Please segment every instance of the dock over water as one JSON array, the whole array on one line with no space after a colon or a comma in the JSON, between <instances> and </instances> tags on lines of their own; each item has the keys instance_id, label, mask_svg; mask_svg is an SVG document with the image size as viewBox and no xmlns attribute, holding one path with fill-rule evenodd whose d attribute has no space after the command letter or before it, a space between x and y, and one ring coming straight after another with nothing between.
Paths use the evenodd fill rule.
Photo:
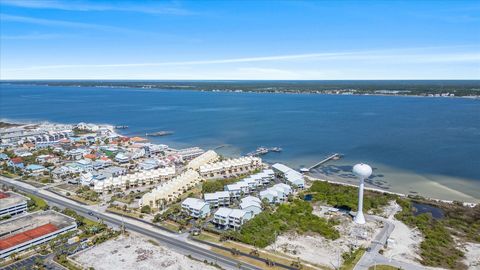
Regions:
<instances>
[{"instance_id":1,"label":"dock over water","mask_svg":"<svg viewBox=\"0 0 480 270\"><path fill-rule=\"evenodd\" d=\"M308 168L309 171L329 161L335 159L335 160L340 158L341 156L342 155L338 153L334 153L336 154L333 154L322 160L312 166Z\"/></svg>"}]
</instances>

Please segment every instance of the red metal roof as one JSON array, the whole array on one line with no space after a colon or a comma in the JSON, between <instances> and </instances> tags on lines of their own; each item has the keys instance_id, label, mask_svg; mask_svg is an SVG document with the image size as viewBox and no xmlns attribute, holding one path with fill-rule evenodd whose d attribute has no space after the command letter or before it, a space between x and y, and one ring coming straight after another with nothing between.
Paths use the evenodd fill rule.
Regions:
<instances>
[{"instance_id":1,"label":"red metal roof","mask_svg":"<svg viewBox=\"0 0 480 270\"><path fill-rule=\"evenodd\" d=\"M3 199L9 197L11 196L7 193L1 192L0 190L0 199Z\"/></svg>"},{"instance_id":2,"label":"red metal roof","mask_svg":"<svg viewBox=\"0 0 480 270\"><path fill-rule=\"evenodd\" d=\"M22 163L23 160L21 159L23 158L17 157L13 158L12 157L11 161L16 164L21 163Z\"/></svg>"},{"instance_id":3,"label":"red metal roof","mask_svg":"<svg viewBox=\"0 0 480 270\"><path fill-rule=\"evenodd\" d=\"M54 225L49 223L27 231L0 240L0 250L2 250L10 248L17 245L50 233L54 232L58 230L58 227Z\"/></svg>"}]
</instances>

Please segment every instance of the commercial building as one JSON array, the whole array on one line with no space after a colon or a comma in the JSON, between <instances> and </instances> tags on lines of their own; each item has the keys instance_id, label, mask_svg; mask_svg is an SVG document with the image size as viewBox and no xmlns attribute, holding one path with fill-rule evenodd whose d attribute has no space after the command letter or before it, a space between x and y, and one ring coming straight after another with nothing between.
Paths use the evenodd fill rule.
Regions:
<instances>
[{"instance_id":1,"label":"commercial building","mask_svg":"<svg viewBox=\"0 0 480 270\"><path fill-rule=\"evenodd\" d=\"M252 157L243 157L234 159L230 159L218 162L208 164L200 166L199 170L202 177L206 179L215 179L228 178L250 173L256 170L261 168L262 164L262 160L257 157Z\"/></svg>"},{"instance_id":2,"label":"commercial building","mask_svg":"<svg viewBox=\"0 0 480 270\"><path fill-rule=\"evenodd\" d=\"M218 192L210 193L205 193L204 196L204 200L208 203L209 203L211 207L227 206L230 205L230 193L227 191L216 191Z\"/></svg>"},{"instance_id":3,"label":"commercial building","mask_svg":"<svg viewBox=\"0 0 480 270\"><path fill-rule=\"evenodd\" d=\"M75 219L51 210L47 211L36 212L31 214L17 217L0 223L0 258L5 258L12 254L41 244L49 241L59 235L76 229L77 225Z\"/></svg>"},{"instance_id":4,"label":"commercial building","mask_svg":"<svg viewBox=\"0 0 480 270\"><path fill-rule=\"evenodd\" d=\"M1 192L0 190L0 217L9 216L7 215L12 216L26 212L28 211L27 204L28 198L16 193L12 192Z\"/></svg>"},{"instance_id":5,"label":"commercial building","mask_svg":"<svg viewBox=\"0 0 480 270\"><path fill-rule=\"evenodd\" d=\"M166 203L174 201L189 188L193 187L201 181L200 175L195 170L189 170L169 181L162 183L151 191L143 195L139 202L139 206L142 207L148 205L152 208L159 208L162 201Z\"/></svg>"},{"instance_id":6,"label":"commercial building","mask_svg":"<svg viewBox=\"0 0 480 270\"><path fill-rule=\"evenodd\" d=\"M210 205L203 200L195 198L188 198L183 201L181 205L182 209L188 213L191 217L196 218L203 218L207 217L210 213Z\"/></svg>"}]
</instances>

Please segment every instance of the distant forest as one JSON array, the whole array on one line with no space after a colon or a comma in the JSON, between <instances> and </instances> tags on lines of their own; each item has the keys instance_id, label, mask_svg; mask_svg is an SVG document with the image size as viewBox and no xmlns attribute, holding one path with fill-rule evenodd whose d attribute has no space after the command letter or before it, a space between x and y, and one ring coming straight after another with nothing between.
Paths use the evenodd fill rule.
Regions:
<instances>
[{"instance_id":1,"label":"distant forest","mask_svg":"<svg viewBox=\"0 0 480 270\"><path fill-rule=\"evenodd\" d=\"M190 90L205 91L235 91L258 92L312 93L345 94L378 94L401 95L417 95L424 96L450 93L456 96L480 96L480 80L342 80L320 81L131 81L89 80L49 80L35 81L1 81L1 84L17 84L61 86L100 87L118 87L160 89Z\"/></svg>"}]
</instances>

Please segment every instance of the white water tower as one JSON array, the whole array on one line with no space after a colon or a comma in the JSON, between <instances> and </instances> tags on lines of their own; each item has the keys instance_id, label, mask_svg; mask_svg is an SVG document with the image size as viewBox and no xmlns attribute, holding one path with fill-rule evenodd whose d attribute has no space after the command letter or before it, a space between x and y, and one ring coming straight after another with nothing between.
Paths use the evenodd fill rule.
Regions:
<instances>
[{"instance_id":1,"label":"white water tower","mask_svg":"<svg viewBox=\"0 0 480 270\"><path fill-rule=\"evenodd\" d=\"M353 168L353 173L359 177L360 178L358 202L358 210L356 215L354 219L354 222L358 224L364 224L366 223L365 218L363 212L363 200L364 180L367 179L372 173L372 169L369 165L361 163L360 164L356 164Z\"/></svg>"}]
</instances>

